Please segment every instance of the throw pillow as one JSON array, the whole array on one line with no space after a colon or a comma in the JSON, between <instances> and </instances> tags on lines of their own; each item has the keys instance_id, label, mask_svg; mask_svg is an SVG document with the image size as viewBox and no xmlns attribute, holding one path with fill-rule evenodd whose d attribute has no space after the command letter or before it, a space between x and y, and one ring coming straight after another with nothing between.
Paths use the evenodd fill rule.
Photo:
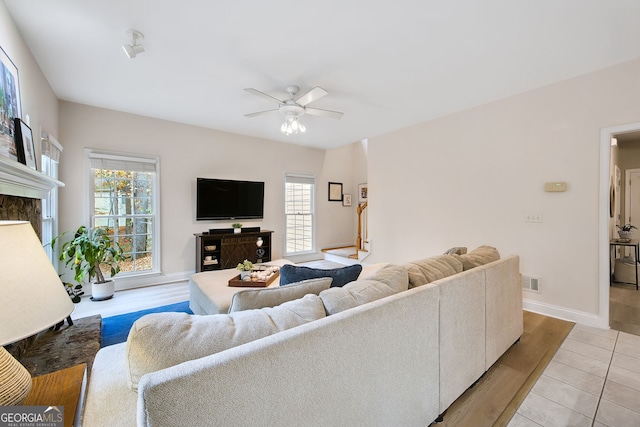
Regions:
<instances>
[{"instance_id":1,"label":"throw pillow","mask_svg":"<svg viewBox=\"0 0 640 427\"><path fill-rule=\"evenodd\" d=\"M328 315L334 314L373 301L401 292L408 289L408 275L406 270L401 266L389 265L379 270L376 274L367 278L351 282L341 287L333 287L320 293L323 304Z\"/></svg>"},{"instance_id":2,"label":"throw pillow","mask_svg":"<svg viewBox=\"0 0 640 427\"><path fill-rule=\"evenodd\" d=\"M313 294L317 295L322 291L330 287L332 280L331 278L316 278L281 286L262 289L251 289L241 290L233 295L229 311L229 313L246 310L277 306L285 302L298 299L308 294Z\"/></svg>"},{"instance_id":3,"label":"throw pillow","mask_svg":"<svg viewBox=\"0 0 640 427\"><path fill-rule=\"evenodd\" d=\"M500 259L500 255L497 249L494 247L482 245L466 254L458 255L458 257L462 262L464 271L468 270L472 268L480 266Z\"/></svg>"},{"instance_id":4,"label":"throw pillow","mask_svg":"<svg viewBox=\"0 0 640 427\"><path fill-rule=\"evenodd\" d=\"M459 255L466 254L467 252L467 248L465 247L453 247L444 252L443 256L444 255Z\"/></svg>"},{"instance_id":5,"label":"throw pillow","mask_svg":"<svg viewBox=\"0 0 640 427\"><path fill-rule=\"evenodd\" d=\"M143 316L134 323L128 337L126 345L126 358L128 381L130 387L136 391L140 379L143 375L216 353L322 318L326 316L323 304L318 295L307 295L303 298L288 302L276 307L205 316L189 315L185 313L160 313Z\"/></svg>"},{"instance_id":6,"label":"throw pillow","mask_svg":"<svg viewBox=\"0 0 640 427\"><path fill-rule=\"evenodd\" d=\"M411 288L424 285L449 276L459 273L463 271L463 264L458 255L443 255L439 256L418 260L405 264L409 277L409 287Z\"/></svg>"},{"instance_id":7,"label":"throw pillow","mask_svg":"<svg viewBox=\"0 0 640 427\"><path fill-rule=\"evenodd\" d=\"M347 267L332 269L322 269L293 265L285 265L280 268L280 286L309 279L325 277L330 277L333 279L331 287L341 287L350 282L358 279L363 267L359 264L355 264Z\"/></svg>"}]
</instances>

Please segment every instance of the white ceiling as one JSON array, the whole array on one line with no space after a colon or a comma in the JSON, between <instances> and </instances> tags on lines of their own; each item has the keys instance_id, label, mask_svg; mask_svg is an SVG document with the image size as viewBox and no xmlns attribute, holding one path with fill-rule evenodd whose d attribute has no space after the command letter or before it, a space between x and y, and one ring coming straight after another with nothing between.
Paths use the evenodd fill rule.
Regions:
<instances>
[{"instance_id":1,"label":"white ceiling","mask_svg":"<svg viewBox=\"0 0 640 427\"><path fill-rule=\"evenodd\" d=\"M4 0L18 27L59 99L237 133L309 146L327 148L340 146L572 77L640 57L640 0L433 0L326 0L310 2L287 0L182 0ZM278 107L242 89L252 87L284 100L288 83L298 85L303 93L318 85L330 94L308 106L345 112L341 121L306 115L301 119L308 129L305 134L285 136L279 130L282 119L279 113L247 119L244 114ZM145 53L130 61L120 46L128 41L124 31L130 27L143 32Z\"/></svg>"}]
</instances>

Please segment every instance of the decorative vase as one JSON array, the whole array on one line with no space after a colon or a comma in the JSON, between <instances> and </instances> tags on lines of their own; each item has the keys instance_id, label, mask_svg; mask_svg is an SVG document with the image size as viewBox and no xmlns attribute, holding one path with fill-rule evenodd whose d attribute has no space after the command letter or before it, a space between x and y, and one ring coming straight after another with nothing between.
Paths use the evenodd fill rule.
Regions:
<instances>
[{"instance_id":1,"label":"decorative vase","mask_svg":"<svg viewBox=\"0 0 640 427\"><path fill-rule=\"evenodd\" d=\"M252 272L250 271L241 271L240 275L240 279L243 280L245 280L246 277L250 277Z\"/></svg>"},{"instance_id":2,"label":"decorative vase","mask_svg":"<svg viewBox=\"0 0 640 427\"><path fill-rule=\"evenodd\" d=\"M620 239L624 239L629 240L632 238L633 231L631 230L628 231L620 230L618 232Z\"/></svg>"},{"instance_id":3,"label":"decorative vase","mask_svg":"<svg viewBox=\"0 0 640 427\"><path fill-rule=\"evenodd\" d=\"M236 234L241 233L241 228L234 228L234 233Z\"/></svg>"},{"instance_id":4,"label":"decorative vase","mask_svg":"<svg viewBox=\"0 0 640 427\"><path fill-rule=\"evenodd\" d=\"M92 283L92 292L91 301L100 301L107 300L113 297L115 292L115 282L113 279L107 281L104 283Z\"/></svg>"},{"instance_id":5,"label":"decorative vase","mask_svg":"<svg viewBox=\"0 0 640 427\"><path fill-rule=\"evenodd\" d=\"M263 244L263 239L260 237L258 237L256 242L256 246L259 247L261 247Z\"/></svg>"}]
</instances>

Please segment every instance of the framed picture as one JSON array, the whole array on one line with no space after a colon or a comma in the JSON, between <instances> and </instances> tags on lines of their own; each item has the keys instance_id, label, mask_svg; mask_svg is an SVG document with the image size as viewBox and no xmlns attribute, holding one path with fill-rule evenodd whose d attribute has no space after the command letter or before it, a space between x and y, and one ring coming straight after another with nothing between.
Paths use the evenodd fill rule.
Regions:
<instances>
[{"instance_id":1,"label":"framed picture","mask_svg":"<svg viewBox=\"0 0 640 427\"><path fill-rule=\"evenodd\" d=\"M18 148L15 141L15 133L14 118L21 118L21 113L18 74L18 69L1 47L0 50L0 155L18 161Z\"/></svg>"},{"instance_id":2,"label":"framed picture","mask_svg":"<svg viewBox=\"0 0 640 427\"><path fill-rule=\"evenodd\" d=\"M342 183L330 182L328 184L328 200L331 201L341 201L343 200L342 191Z\"/></svg>"},{"instance_id":3,"label":"framed picture","mask_svg":"<svg viewBox=\"0 0 640 427\"><path fill-rule=\"evenodd\" d=\"M366 202L368 199L368 184L364 183L358 185L358 192L359 202L362 203Z\"/></svg>"},{"instance_id":4,"label":"framed picture","mask_svg":"<svg viewBox=\"0 0 640 427\"><path fill-rule=\"evenodd\" d=\"M347 206L347 207L352 205L352 198L351 194L344 194L343 199L343 206Z\"/></svg>"},{"instance_id":5,"label":"framed picture","mask_svg":"<svg viewBox=\"0 0 640 427\"><path fill-rule=\"evenodd\" d=\"M18 117L14 121L16 131L15 132L15 140L18 151L18 161L37 171L37 165L35 148L31 128Z\"/></svg>"}]
</instances>

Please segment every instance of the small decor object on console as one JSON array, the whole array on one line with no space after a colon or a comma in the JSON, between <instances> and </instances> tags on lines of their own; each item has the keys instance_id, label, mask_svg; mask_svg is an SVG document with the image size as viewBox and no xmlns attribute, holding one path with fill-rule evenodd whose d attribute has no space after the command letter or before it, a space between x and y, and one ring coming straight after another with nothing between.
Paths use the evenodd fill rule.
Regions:
<instances>
[{"instance_id":1,"label":"small decor object on console","mask_svg":"<svg viewBox=\"0 0 640 427\"><path fill-rule=\"evenodd\" d=\"M618 225L617 228L619 229L618 233L620 238L619 240L624 242L626 241L630 241L632 237L633 231L633 229L637 229L637 227L636 227L631 224L626 224L622 226Z\"/></svg>"},{"instance_id":2,"label":"small decor object on console","mask_svg":"<svg viewBox=\"0 0 640 427\"><path fill-rule=\"evenodd\" d=\"M233 230L234 228L234 233L241 233L242 224L240 223L236 223L232 224Z\"/></svg>"}]
</instances>

